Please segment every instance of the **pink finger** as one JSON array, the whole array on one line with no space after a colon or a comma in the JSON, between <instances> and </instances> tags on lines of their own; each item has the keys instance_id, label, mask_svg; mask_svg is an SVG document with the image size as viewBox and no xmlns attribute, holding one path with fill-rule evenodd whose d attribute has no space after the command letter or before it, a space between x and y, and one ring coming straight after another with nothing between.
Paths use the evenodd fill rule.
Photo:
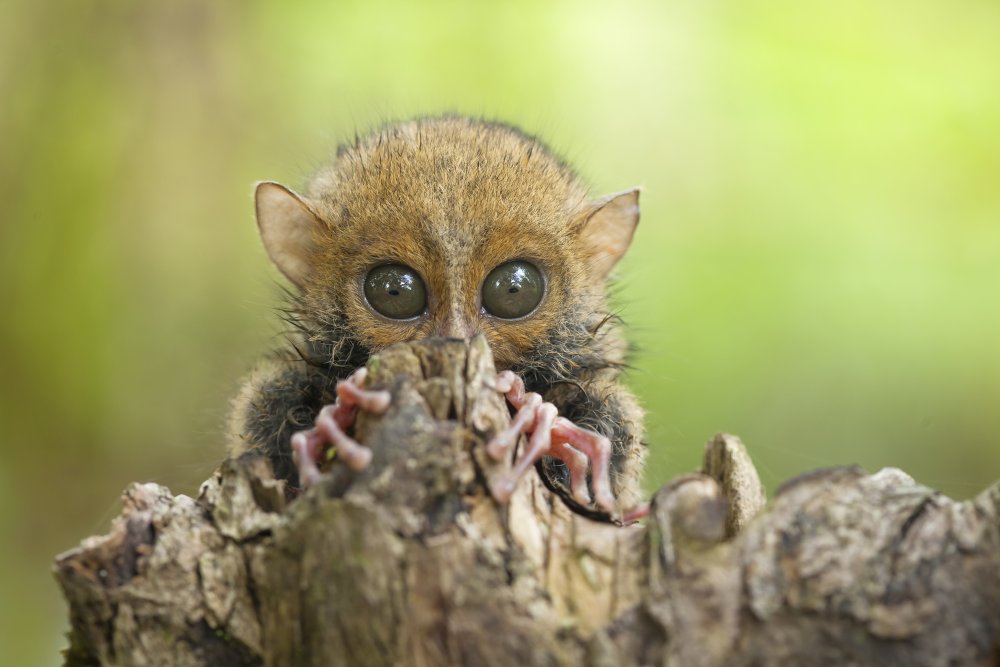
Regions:
<instances>
[{"instance_id":1,"label":"pink finger","mask_svg":"<svg viewBox=\"0 0 1000 667\"><path fill-rule=\"evenodd\" d=\"M325 415L331 417L336 423L340 429L346 432L355 422L358 410L356 405L350 405L338 399L336 403L324 406L321 410L320 415Z\"/></svg>"},{"instance_id":2,"label":"pink finger","mask_svg":"<svg viewBox=\"0 0 1000 667\"><path fill-rule=\"evenodd\" d=\"M316 428L334 447L339 458L350 468L355 471L360 471L367 467L371 460L371 451L358 443L347 435L328 412L322 411L316 420Z\"/></svg>"},{"instance_id":3,"label":"pink finger","mask_svg":"<svg viewBox=\"0 0 1000 667\"><path fill-rule=\"evenodd\" d=\"M527 396L524 383L522 379L511 371L507 370L498 374L495 385L498 391L505 394L508 401L517 409L521 408Z\"/></svg>"},{"instance_id":4,"label":"pink finger","mask_svg":"<svg viewBox=\"0 0 1000 667\"><path fill-rule=\"evenodd\" d=\"M556 419L552 435L569 443L589 457L592 469L592 484L595 500L598 506L607 511L612 511L616 502L610 488L609 465L611 450L610 441L604 436L595 432L577 426L567 419L560 417Z\"/></svg>"},{"instance_id":5,"label":"pink finger","mask_svg":"<svg viewBox=\"0 0 1000 667\"><path fill-rule=\"evenodd\" d=\"M323 450L324 439L316 429L305 430L294 434L291 439L291 443L293 454L293 460L298 469L300 484L303 489L315 484L322 476L317 464Z\"/></svg>"},{"instance_id":6,"label":"pink finger","mask_svg":"<svg viewBox=\"0 0 1000 667\"><path fill-rule=\"evenodd\" d=\"M649 516L650 511L650 507L649 503L641 503L633 508L624 512L623 513L621 520L624 525L632 523Z\"/></svg>"},{"instance_id":7,"label":"pink finger","mask_svg":"<svg viewBox=\"0 0 1000 667\"><path fill-rule=\"evenodd\" d=\"M351 407L357 406L364 410L377 414L382 414L387 410L391 402L391 394L387 391L381 390L375 391L362 389L351 380L342 380L337 383L336 390L339 404Z\"/></svg>"},{"instance_id":8,"label":"pink finger","mask_svg":"<svg viewBox=\"0 0 1000 667\"><path fill-rule=\"evenodd\" d=\"M589 462L586 455L565 442L555 439L552 444L550 455L564 462L570 474L570 488L573 499L584 506L590 505L591 498L587 483L587 475L589 468Z\"/></svg>"},{"instance_id":9,"label":"pink finger","mask_svg":"<svg viewBox=\"0 0 1000 667\"><path fill-rule=\"evenodd\" d=\"M522 478L529 468L549 452L551 444L551 430L558 413L554 405L550 403L542 403L536 408L533 416L534 430L525 451L510 471L494 484L492 491L495 499L500 502L508 501L518 481Z\"/></svg>"},{"instance_id":10,"label":"pink finger","mask_svg":"<svg viewBox=\"0 0 1000 667\"><path fill-rule=\"evenodd\" d=\"M511 391L517 378L517 377L511 370L505 370L498 373L494 381L493 388L498 392L502 394L506 394Z\"/></svg>"},{"instance_id":11,"label":"pink finger","mask_svg":"<svg viewBox=\"0 0 1000 667\"><path fill-rule=\"evenodd\" d=\"M536 393L530 393L525 395L521 404L508 427L496 435L487 445L487 452L495 460L500 460L511 447L513 447L521 433L531 431L535 420L535 413L537 408L541 403L541 396Z\"/></svg>"}]
</instances>

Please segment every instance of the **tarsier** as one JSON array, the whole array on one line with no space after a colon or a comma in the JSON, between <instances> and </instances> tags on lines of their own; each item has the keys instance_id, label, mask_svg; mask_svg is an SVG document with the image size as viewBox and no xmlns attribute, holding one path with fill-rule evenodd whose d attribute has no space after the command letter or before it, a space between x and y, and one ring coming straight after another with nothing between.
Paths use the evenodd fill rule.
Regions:
<instances>
[{"instance_id":1,"label":"tarsier","mask_svg":"<svg viewBox=\"0 0 1000 667\"><path fill-rule=\"evenodd\" d=\"M268 255L294 286L285 317L295 328L289 347L261 361L236 396L230 418L231 454L254 452L270 458L276 474L294 486L307 486L319 476L318 464L333 446L337 460L358 471L368 464L371 453L348 435L357 410L384 411L391 400L386 392L364 390L364 368L369 356L395 343L436 336L467 339L483 333L491 346L499 373L495 384L516 410L511 429L498 435L487 447L497 459L526 432L526 445L505 481L491 490L498 501L505 501L519 478L535 464L545 483L577 510L601 517L637 514L645 449L642 439L642 412L634 397L620 381L626 349L618 318L608 310L608 275L629 246L638 221L638 189L592 200L578 176L536 139L506 125L453 116L413 120L389 126L340 148L334 162L316 175L302 195L272 182L259 183L255 195L257 224Z\"/></svg>"}]
</instances>

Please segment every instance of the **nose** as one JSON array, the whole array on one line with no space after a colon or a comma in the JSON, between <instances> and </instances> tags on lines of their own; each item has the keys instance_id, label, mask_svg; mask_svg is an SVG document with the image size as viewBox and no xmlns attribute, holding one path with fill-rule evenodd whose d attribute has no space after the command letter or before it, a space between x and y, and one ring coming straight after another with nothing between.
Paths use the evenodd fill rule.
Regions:
<instances>
[{"instance_id":1,"label":"nose","mask_svg":"<svg viewBox=\"0 0 1000 667\"><path fill-rule=\"evenodd\" d=\"M432 331L432 336L441 337L467 339L472 337L475 333L475 324L471 322L461 313L454 309L448 312L445 316L436 322Z\"/></svg>"}]
</instances>

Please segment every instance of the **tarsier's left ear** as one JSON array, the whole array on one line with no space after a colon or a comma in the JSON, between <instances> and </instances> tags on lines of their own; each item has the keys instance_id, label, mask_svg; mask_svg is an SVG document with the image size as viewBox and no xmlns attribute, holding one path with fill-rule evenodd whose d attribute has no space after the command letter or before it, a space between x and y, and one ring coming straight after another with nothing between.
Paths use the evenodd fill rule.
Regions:
<instances>
[{"instance_id":1,"label":"tarsier's left ear","mask_svg":"<svg viewBox=\"0 0 1000 667\"><path fill-rule=\"evenodd\" d=\"M579 232L585 245L591 249L591 267L600 279L606 278L612 269L622 257L630 244L639 220L639 188L606 196L592 203L584 218Z\"/></svg>"}]
</instances>

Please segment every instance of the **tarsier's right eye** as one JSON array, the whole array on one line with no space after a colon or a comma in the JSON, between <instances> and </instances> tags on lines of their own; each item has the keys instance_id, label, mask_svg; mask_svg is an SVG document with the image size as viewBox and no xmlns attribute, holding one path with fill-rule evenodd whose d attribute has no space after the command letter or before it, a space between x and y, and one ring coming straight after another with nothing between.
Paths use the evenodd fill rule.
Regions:
<instances>
[{"instance_id":1,"label":"tarsier's right eye","mask_svg":"<svg viewBox=\"0 0 1000 667\"><path fill-rule=\"evenodd\" d=\"M388 264L373 268L366 276L364 282L364 295L369 305L378 313L388 318L401 320L415 318L426 310L426 291L424 283L416 271L404 265L398 264Z\"/></svg>"}]
</instances>

